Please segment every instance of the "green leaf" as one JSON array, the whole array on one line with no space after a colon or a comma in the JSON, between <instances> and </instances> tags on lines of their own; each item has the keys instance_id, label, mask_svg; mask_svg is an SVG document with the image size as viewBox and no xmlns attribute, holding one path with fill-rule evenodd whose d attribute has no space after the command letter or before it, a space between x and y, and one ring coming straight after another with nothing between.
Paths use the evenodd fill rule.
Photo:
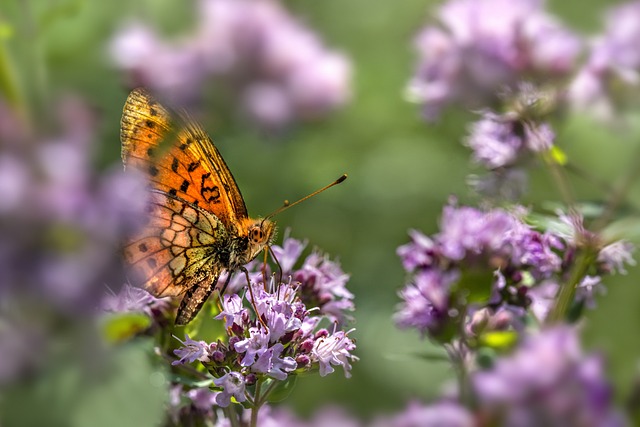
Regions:
<instances>
[{"instance_id":1,"label":"green leaf","mask_svg":"<svg viewBox=\"0 0 640 427\"><path fill-rule=\"evenodd\" d=\"M636 216L632 217L626 217L611 223L603 230L602 235L606 242L611 242L622 239L636 241L640 241L640 218Z\"/></svg>"},{"instance_id":2,"label":"green leaf","mask_svg":"<svg viewBox=\"0 0 640 427\"><path fill-rule=\"evenodd\" d=\"M212 385L214 380L213 378L207 379L196 379L189 377L173 374L175 375L171 375L171 381L177 383L189 386L190 387L197 388L208 387Z\"/></svg>"},{"instance_id":3,"label":"green leaf","mask_svg":"<svg viewBox=\"0 0 640 427\"><path fill-rule=\"evenodd\" d=\"M494 273L492 271L484 270L465 270L456 285L455 291L463 298L466 303L483 303L487 302L491 294Z\"/></svg>"},{"instance_id":4,"label":"green leaf","mask_svg":"<svg viewBox=\"0 0 640 427\"><path fill-rule=\"evenodd\" d=\"M146 314L133 312L131 313L119 313L106 316L103 320L102 329L103 335L107 341L113 343L122 342L130 339L136 335L148 329L151 324L151 319Z\"/></svg>"}]
</instances>

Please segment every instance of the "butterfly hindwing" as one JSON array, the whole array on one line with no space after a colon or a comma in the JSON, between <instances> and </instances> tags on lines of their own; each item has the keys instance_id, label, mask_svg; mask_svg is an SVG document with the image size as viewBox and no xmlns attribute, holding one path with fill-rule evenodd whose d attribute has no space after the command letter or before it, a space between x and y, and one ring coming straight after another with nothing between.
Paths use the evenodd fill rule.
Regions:
<instances>
[{"instance_id":1,"label":"butterfly hindwing","mask_svg":"<svg viewBox=\"0 0 640 427\"><path fill-rule=\"evenodd\" d=\"M219 275L221 268L215 261L220 245L224 245L227 240L226 229L216 217L185 201L153 190L147 213L148 224L129 242L124 251L125 257L133 269L135 284L143 286L153 294L160 297L180 295L204 277Z\"/></svg>"}]
</instances>

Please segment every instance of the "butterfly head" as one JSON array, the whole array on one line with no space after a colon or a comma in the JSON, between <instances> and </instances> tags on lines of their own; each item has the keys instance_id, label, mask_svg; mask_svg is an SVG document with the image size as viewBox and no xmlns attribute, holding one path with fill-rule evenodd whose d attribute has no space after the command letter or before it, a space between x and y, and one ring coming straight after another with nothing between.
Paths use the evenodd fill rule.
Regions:
<instances>
[{"instance_id":1,"label":"butterfly head","mask_svg":"<svg viewBox=\"0 0 640 427\"><path fill-rule=\"evenodd\" d=\"M259 219L257 220L251 220L247 229L249 259L252 259L256 256L267 246L271 244L275 236L275 232L276 228L275 223L267 219Z\"/></svg>"}]
</instances>

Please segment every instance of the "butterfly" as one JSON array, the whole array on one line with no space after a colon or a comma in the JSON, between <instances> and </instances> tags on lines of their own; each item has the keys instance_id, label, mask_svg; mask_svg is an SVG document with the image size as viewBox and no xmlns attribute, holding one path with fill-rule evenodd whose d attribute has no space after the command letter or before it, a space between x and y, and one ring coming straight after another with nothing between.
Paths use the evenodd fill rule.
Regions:
<instances>
[{"instance_id":1,"label":"butterfly","mask_svg":"<svg viewBox=\"0 0 640 427\"><path fill-rule=\"evenodd\" d=\"M267 219L250 219L243 198L232 174L212 140L200 126L184 115L172 114L144 89L138 88L130 93L124 105L121 123L122 158L125 168L138 170L147 176L150 184L150 196L145 215L146 224L124 246L124 257L133 270L132 281L157 297L182 296L175 320L175 325L185 325L195 317L215 288L222 272L232 273L241 269L271 243L275 232L275 223Z\"/></svg>"}]
</instances>

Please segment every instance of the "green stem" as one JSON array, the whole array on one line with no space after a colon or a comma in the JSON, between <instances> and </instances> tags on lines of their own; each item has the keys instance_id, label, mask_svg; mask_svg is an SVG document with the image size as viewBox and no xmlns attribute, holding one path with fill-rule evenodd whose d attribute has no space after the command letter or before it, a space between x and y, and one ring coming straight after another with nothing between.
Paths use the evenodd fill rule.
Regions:
<instances>
[{"instance_id":1,"label":"green stem","mask_svg":"<svg viewBox=\"0 0 640 427\"><path fill-rule=\"evenodd\" d=\"M251 409L250 427L257 427L258 415L260 408L262 404L262 399L260 395L260 391L262 383L262 379L258 379L256 383L255 391L254 396L254 405Z\"/></svg>"},{"instance_id":2,"label":"green stem","mask_svg":"<svg viewBox=\"0 0 640 427\"><path fill-rule=\"evenodd\" d=\"M640 147L638 147L634 155L631 159L630 167L628 167L626 172L620 179L618 183L611 192L606 204L605 209L601 216L594 221L592 228L595 232L599 231L606 226L613 216L615 211L625 198L633 184L638 178L640 175L640 168L636 167L639 157L640 159Z\"/></svg>"},{"instance_id":3,"label":"green stem","mask_svg":"<svg viewBox=\"0 0 640 427\"><path fill-rule=\"evenodd\" d=\"M271 380L271 382L267 388L263 393L260 405L262 405L266 402L269 395L276 387L278 385L278 381L276 380Z\"/></svg>"},{"instance_id":4,"label":"green stem","mask_svg":"<svg viewBox=\"0 0 640 427\"><path fill-rule=\"evenodd\" d=\"M548 169L560 193L563 200L568 207L569 210L575 210L575 198L572 192L567 178L557 161L556 162L550 152L542 153L542 158Z\"/></svg>"},{"instance_id":5,"label":"green stem","mask_svg":"<svg viewBox=\"0 0 640 427\"><path fill-rule=\"evenodd\" d=\"M562 284L554 306L548 316L545 323L551 325L559 323L565 320L570 306L574 299L575 292L578 285L585 276L588 269L595 259L598 252L590 247L584 247L578 249L575 262L573 265L568 281Z\"/></svg>"},{"instance_id":6,"label":"green stem","mask_svg":"<svg viewBox=\"0 0 640 427\"><path fill-rule=\"evenodd\" d=\"M448 345L445 347L455 371L459 390L460 401L468 407L473 407L474 400L469 381L469 376L465 364L464 357L461 350L456 349L454 345Z\"/></svg>"},{"instance_id":7,"label":"green stem","mask_svg":"<svg viewBox=\"0 0 640 427\"><path fill-rule=\"evenodd\" d=\"M241 427L239 418L237 413L235 410L235 405L232 404L222 410L224 412L232 427Z\"/></svg>"}]
</instances>

